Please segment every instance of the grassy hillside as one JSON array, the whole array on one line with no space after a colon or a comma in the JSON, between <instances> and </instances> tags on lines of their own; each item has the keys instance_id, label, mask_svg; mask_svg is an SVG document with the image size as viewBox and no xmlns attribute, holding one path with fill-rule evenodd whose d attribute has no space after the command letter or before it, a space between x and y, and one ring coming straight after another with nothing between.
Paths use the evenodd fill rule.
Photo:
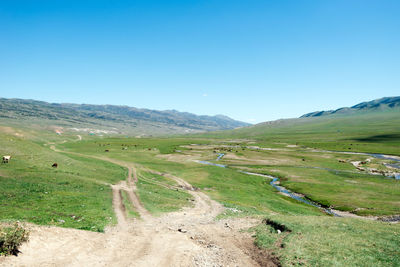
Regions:
<instances>
[{"instance_id":1,"label":"grassy hillside","mask_svg":"<svg viewBox=\"0 0 400 267\"><path fill-rule=\"evenodd\" d=\"M218 138L237 138L254 139L259 142L266 143L273 145L277 143L284 143L302 145L309 147L341 151L351 151L377 153L383 153L396 155L400 155L400 109L392 109L394 110L364 112L356 114L346 115L332 115L320 117L316 117L282 120L263 123L251 127L247 127L235 130L211 133L200 136Z\"/></svg>"}]
</instances>

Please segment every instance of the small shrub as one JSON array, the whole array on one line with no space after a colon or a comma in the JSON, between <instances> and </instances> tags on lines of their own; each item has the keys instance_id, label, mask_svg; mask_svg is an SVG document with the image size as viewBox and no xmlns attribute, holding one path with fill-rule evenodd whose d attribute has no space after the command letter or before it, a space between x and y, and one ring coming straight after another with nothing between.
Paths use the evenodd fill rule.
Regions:
<instances>
[{"instance_id":1,"label":"small shrub","mask_svg":"<svg viewBox=\"0 0 400 267\"><path fill-rule=\"evenodd\" d=\"M0 255L17 255L19 251L18 249L21 245L22 243L27 241L29 237L29 231L22 227L19 223L16 223L11 226L4 226L0 227Z\"/></svg>"}]
</instances>

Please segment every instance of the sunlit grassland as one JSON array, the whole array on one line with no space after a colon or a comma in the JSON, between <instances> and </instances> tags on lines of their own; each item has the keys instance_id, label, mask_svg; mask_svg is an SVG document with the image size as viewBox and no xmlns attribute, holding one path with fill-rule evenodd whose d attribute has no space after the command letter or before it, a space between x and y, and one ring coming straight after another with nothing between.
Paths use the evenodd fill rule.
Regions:
<instances>
[{"instance_id":1,"label":"sunlit grassland","mask_svg":"<svg viewBox=\"0 0 400 267\"><path fill-rule=\"evenodd\" d=\"M268 225L262 224L252 229L256 236L256 244L261 247L274 251L279 257L283 266L398 266L400 263L400 253L398 249L400 242L400 225L380 222L348 218L335 218L323 216L286 216L276 215L269 218L288 227L292 231L279 234L275 229Z\"/></svg>"},{"instance_id":2,"label":"sunlit grassland","mask_svg":"<svg viewBox=\"0 0 400 267\"><path fill-rule=\"evenodd\" d=\"M283 185L320 203L361 215L382 215L399 214L399 182L392 179L359 173L349 161L365 160L367 156L314 152L307 147L337 150L342 150L341 144L349 151L379 152L394 154L398 149L395 136L381 143L342 139L337 139L337 135L347 138L351 135L344 130L335 133L333 125L326 134L315 128L316 133L296 131L278 132L249 140L238 140L240 148L222 152L227 155L218 162L229 166L225 168L203 165L192 160L198 159L215 161L219 146L233 144L229 139L211 139L194 137L176 138L104 138L84 136L83 140L78 142L75 135L57 137L47 132L40 138L34 131L22 138L3 131L0 142L0 153L13 155L11 163L0 165L0 215L2 220L23 220L40 224L49 224L98 231L102 231L106 225L116 223L112 208L112 196L109 184L114 184L126 178L128 170L114 164L89 157L85 155L119 160L134 165L138 171L138 194L146 209L157 216L165 212L175 211L191 204L191 195L181 189L175 190L176 183L165 176L150 173L148 169L164 173L170 173L184 179L230 209L218 217L247 216L268 217L289 227L292 232L279 235L276 230L261 223L255 230L256 245L275 251L284 266L298 265L311 266L398 266L400 257L397 249L400 245L399 225L373 221L327 216L318 209L298 202L280 194L268 184L270 179L238 173L238 167L261 173L272 174L280 178ZM137 213L131 205L125 192L121 192L128 216L137 217ZM55 152L45 145L45 138L50 138L58 150L78 153L83 155ZM272 151L262 151L245 147L258 146L279 149ZM373 135L363 130L359 133L350 132L356 137ZM206 150L190 144L211 145ZM59 163L58 169L50 168L53 162ZM299 147L286 147L296 142ZM284 245L276 247L280 241Z\"/></svg>"},{"instance_id":3,"label":"sunlit grassland","mask_svg":"<svg viewBox=\"0 0 400 267\"><path fill-rule=\"evenodd\" d=\"M367 220L334 217L325 215L319 210L301 203L279 194L268 184L270 179L238 173L238 168L246 168L255 172L273 174L281 178L282 184L295 191L303 193L308 197L327 205L331 205L344 210L360 209L354 212L363 215L398 214L398 181L391 179L359 173L349 162L355 160L365 160L365 156L314 152L301 147L287 148L285 143L275 142L270 146L266 143L257 144L284 149L275 151L259 151L252 149L238 149L230 152L217 163L229 165L225 168L203 165L190 160L183 160L193 156L199 159L215 161L216 155L213 149L222 143L215 140L189 139L184 141L185 149L180 146L181 139L164 140L160 139L112 139L84 142L82 147L77 143L62 144L63 149L96 155L103 155L132 163L141 168L171 173L184 179L227 207L231 208L218 217L247 216L267 217L286 225L290 228L291 232L281 234L262 223L254 229L257 245L273 251L279 256L283 266L301 265L306 266L395 266L399 264L400 254L396 251L400 244L399 225ZM139 179L139 187L146 190L140 196L146 207L156 215L160 210L165 210L163 198L164 191L174 193L173 202L176 198L175 192L143 181ZM194 146L186 147L190 143L212 144L209 149L198 149ZM165 177L156 176L146 173L147 178L166 183ZM128 149L123 151L122 146L130 143ZM153 201L154 192L160 195ZM338 159L346 161L342 164Z\"/></svg>"},{"instance_id":4,"label":"sunlit grassland","mask_svg":"<svg viewBox=\"0 0 400 267\"><path fill-rule=\"evenodd\" d=\"M179 210L184 207L191 205L191 195L182 189L178 188L177 184L172 180L163 176L143 171L138 172L138 180L137 185L139 197L145 208L151 213L155 215L159 215L165 212L171 212Z\"/></svg>"},{"instance_id":5,"label":"sunlit grassland","mask_svg":"<svg viewBox=\"0 0 400 267\"><path fill-rule=\"evenodd\" d=\"M112 207L112 194L110 185L126 179L127 169L109 162L91 157L115 159L135 166L138 171L137 192L142 203L149 212L156 216L190 206L192 196L177 186L176 182L166 176L153 174L149 170L172 174L182 178L228 208L219 218L226 218L234 216L255 216L270 219L286 226L291 230L280 234L275 229L262 223L253 229L256 244L277 254L283 266L400 266L400 225L363 219L339 218L326 215L319 210L282 195L270 186L268 178L238 173L239 169L279 176L282 185L321 204L360 215L372 215L376 216L400 214L400 182L393 179L365 174L357 170L350 161L365 161L369 156L323 152L319 150L378 153L400 155L400 114L398 110L384 112L372 112L347 116L332 116L279 121L230 131L166 138L115 138L92 136L82 133L70 131L57 135L51 121L43 122L33 119L29 123L3 119L0 126L0 155L12 155L11 163L0 165L0 221L20 220L45 225L52 225L97 231L103 231L106 226L115 224L116 220ZM138 213L132 205L126 192L122 190L122 199L128 217L138 218ZM214 162L219 152L226 154L218 163L229 166L224 168L199 164L193 160L206 160ZM373 159L368 165L383 170L382 160ZM238 145L233 149L221 149L221 145ZM209 145L205 150L190 144ZM250 146L269 148L276 150L258 150ZM52 145L66 153L56 152L51 149ZM50 167L54 162L58 162L58 168ZM83 141L78 141L78 134L83 135Z\"/></svg>"},{"instance_id":6,"label":"sunlit grassland","mask_svg":"<svg viewBox=\"0 0 400 267\"><path fill-rule=\"evenodd\" d=\"M270 146L276 143L282 143L303 145L309 147L341 151L352 151L400 155L400 109L382 112L370 112L348 115L341 115L283 120L252 126L234 130L201 134L195 136L225 139L240 138L249 139L253 139L258 143Z\"/></svg>"},{"instance_id":7,"label":"sunlit grassland","mask_svg":"<svg viewBox=\"0 0 400 267\"><path fill-rule=\"evenodd\" d=\"M84 146L84 150L92 154L104 154L128 162L132 162L141 166L162 172L167 172L178 176L186 180L194 186L204 190L214 199L228 204L241 206L257 210L264 213L273 212L282 212L288 214L323 214L317 209L304 205L284 196L275 193L275 191L264 178L260 177L246 175L231 169L224 169L212 166L207 166L192 162L177 162L167 161L155 156L159 153L159 147L165 147L165 140L153 140L152 146L153 150L147 150L145 144L143 147L138 144L143 140L134 139L128 140L112 139L102 140L101 145L89 142ZM62 145L73 151L84 151L77 143ZM126 150L121 149L121 143L128 144L130 140L133 144ZM180 140L170 140L169 144L177 144ZM103 142L108 148L109 152L105 152L103 148ZM194 140L184 143L194 143L202 140ZM150 140L146 140L146 145ZM213 153L208 152L213 157Z\"/></svg>"},{"instance_id":8,"label":"sunlit grassland","mask_svg":"<svg viewBox=\"0 0 400 267\"><path fill-rule=\"evenodd\" d=\"M12 134L1 132L0 145L0 154L13 156L9 164L0 164L0 220L21 220L38 224L55 225L95 231L103 231L105 226L116 222L112 206L112 193L109 184L116 183L126 177L126 170L116 165L93 159L54 152L47 146L33 142L25 137L18 137ZM54 162L58 162L58 168L51 167Z\"/></svg>"},{"instance_id":9,"label":"sunlit grassland","mask_svg":"<svg viewBox=\"0 0 400 267\"><path fill-rule=\"evenodd\" d=\"M360 174L345 172L337 172L325 170L282 166L273 166L254 169L255 172L273 175L281 178L281 184L292 191L303 194L308 198L325 206L345 211L350 211L359 215L395 215L400 213L400 183L393 179L381 176Z\"/></svg>"},{"instance_id":10,"label":"sunlit grassland","mask_svg":"<svg viewBox=\"0 0 400 267\"><path fill-rule=\"evenodd\" d=\"M360 215L393 215L400 214L400 184L398 180L380 175L373 175L358 171L350 162L357 160L361 161L371 157L364 155L353 155L334 153L313 152L299 148L291 148L289 152L286 147L286 150L270 151L251 151L245 150L240 151L241 157L246 160L238 160L233 154L239 154L234 152L229 152L219 163L236 168L248 170L259 173L272 175L280 178L281 184L294 192L300 193L304 195L308 198L325 206L346 211L350 211ZM379 164L380 168L384 168L383 164Z\"/></svg>"},{"instance_id":11,"label":"sunlit grassland","mask_svg":"<svg viewBox=\"0 0 400 267\"><path fill-rule=\"evenodd\" d=\"M269 152L251 149L238 149L231 152L225 152L226 156L218 162L236 168L241 167L250 168L257 172L274 175L280 178L283 185L295 192L303 194L307 197L323 205L346 211L351 211L360 215L391 215L398 214L400 210L398 199L400 199L398 181L379 175L371 175L360 173L349 162L355 160L365 160L366 156L319 152L312 152L299 147L288 148ZM235 169L201 165L192 161L179 160L193 154L206 160L215 160L216 156L214 152L220 144L210 139L210 149L198 149L194 146L187 147L186 144L200 143L207 144L204 139L196 140L184 139L183 146L179 145L182 139L148 139L126 139L112 138L99 141L87 141L81 148L80 143L73 143L62 145L68 149L99 155L105 155L147 167L158 171L167 172L180 176L195 186L206 190L208 194L215 199L228 204L239 205L246 207L253 207L262 211L295 212L300 208L299 214L305 211L296 203L293 209L290 203L284 196L276 194L270 185L268 179L238 173ZM173 161L169 161L159 156L162 151L171 153L169 159L174 160L174 154L178 160ZM281 208L282 203L286 203L285 207ZM110 152L105 152L105 147Z\"/></svg>"}]
</instances>

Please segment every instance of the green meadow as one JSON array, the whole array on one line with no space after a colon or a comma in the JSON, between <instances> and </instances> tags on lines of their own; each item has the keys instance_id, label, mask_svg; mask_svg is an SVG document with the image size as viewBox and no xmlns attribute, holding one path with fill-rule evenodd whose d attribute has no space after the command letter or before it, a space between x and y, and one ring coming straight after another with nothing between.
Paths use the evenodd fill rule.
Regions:
<instances>
[{"instance_id":1,"label":"green meadow","mask_svg":"<svg viewBox=\"0 0 400 267\"><path fill-rule=\"evenodd\" d=\"M339 151L351 151L400 155L400 113L399 109L377 112L362 112L350 115L332 115L320 117L302 118L296 119L280 120L272 122L259 124L252 127L246 127L235 130L220 132L215 132L197 135L207 137L229 139L236 138L253 139L262 144L284 143L302 145L308 147Z\"/></svg>"},{"instance_id":2,"label":"green meadow","mask_svg":"<svg viewBox=\"0 0 400 267\"><path fill-rule=\"evenodd\" d=\"M0 153L4 155L13 155L9 164L0 164L0 208L1 220L21 220L39 224L54 225L96 231L103 231L106 226L115 223L115 217L112 207L112 193L109 185L125 179L126 170L116 165L84 157L54 152L49 147L18 136L0 133ZM52 168L52 163L57 163L59 168Z\"/></svg>"},{"instance_id":3,"label":"green meadow","mask_svg":"<svg viewBox=\"0 0 400 267\"><path fill-rule=\"evenodd\" d=\"M270 180L263 177L253 176L237 172L243 170L273 175L279 177L284 186L322 204L363 216L370 215L379 216L399 214L399 181L381 176L365 174L356 170L350 162L354 160L364 160L366 156L323 152L312 152L302 147L287 147L287 144L277 143L271 146L264 142L255 143L248 140L226 140L201 138L185 139L177 138L155 139L105 138L100 141L94 140L78 143L66 143L59 146L66 150L93 155L101 155L135 163L139 168L150 169L179 176L229 208L217 218L253 216L257 218L268 218L288 226L291 231L281 235L274 229L263 223L252 229L256 245L271 251L278 256L284 266L395 266L399 264L400 256L397 251L400 241L400 225L371 220L347 218L336 218L325 214L320 210L279 194L269 184ZM179 193L141 180L140 176L145 175L147 180L168 183L164 177L144 172L139 174L139 193L147 209L156 214L160 211L172 211L166 205L173 203L180 207L186 204L178 205ZM196 159L207 160L229 166L224 168L200 164L192 160ZM269 152L245 147L259 145L276 148ZM219 162L215 161L217 156L215 152L222 152L226 154ZM146 194L140 193L140 188L146 188ZM237 148L229 148L233 144ZM168 195L173 192L176 196Z\"/></svg>"},{"instance_id":4,"label":"green meadow","mask_svg":"<svg viewBox=\"0 0 400 267\"><path fill-rule=\"evenodd\" d=\"M155 216L192 206L191 195L179 187L175 181L159 173L167 173L180 177L228 208L216 218L251 217L259 218L260 224L248 230L253 233L256 245L276 255L284 266L400 266L400 224L356 218L338 218L326 214L316 207L310 206L281 194L271 186L269 178L245 174L240 171L272 175L279 178L282 186L322 205L362 216L392 216L400 214L400 185L398 180L380 175L373 175L355 168L351 162L368 160L369 155L335 153L330 151L343 151L377 153L400 155L400 117L397 112L383 114L364 114L352 116L322 118L307 118L296 121L284 121L277 125L262 125L219 133L162 138L103 137L84 135L82 141L72 132L57 137L53 132L25 127L0 128L0 153L13 156L10 164L0 164L0 221L21 221L96 231L104 231L105 227L117 223L112 207L111 185L127 179L127 169L108 161L122 162L133 165L137 170L137 193L144 207ZM122 190L122 198L128 218L141 218L128 199L128 194ZM372 158L367 166L387 171L384 164L392 161ZM266 218L278 225L285 225L285 230L279 232L269 224L261 222ZM199 160L223 164L226 168L200 164ZM216 161L219 152L226 154L221 160ZM54 162L58 162L58 168L50 167Z\"/></svg>"},{"instance_id":5,"label":"green meadow","mask_svg":"<svg viewBox=\"0 0 400 267\"><path fill-rule=\"evenodd\" d=\"M185 206L189 206L189 202L192 196L183 190L178 188L176 183L170 179L160 175L149 173L142 170L138 175L138 180L137 185L139 197L142 202L144 206L148 211L154 215L159 215L165 212L171 212L176 211Z\"/></svg>"}]
</instances>

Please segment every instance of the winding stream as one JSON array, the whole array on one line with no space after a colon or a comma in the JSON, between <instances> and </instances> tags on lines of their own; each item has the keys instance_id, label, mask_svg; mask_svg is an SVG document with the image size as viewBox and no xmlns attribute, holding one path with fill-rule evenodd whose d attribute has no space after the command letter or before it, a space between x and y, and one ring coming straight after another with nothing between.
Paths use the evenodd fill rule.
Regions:
<instances>
[{"instance_id":1,"label":"winding stream","mask_svg":"<svg viewBox=\"0 0 400 267\"><path fill-rule=\"evenodd\" d=\"M340 217L342 217L331 210L323 207L317 203L313 202L293 193L284 187L279 185L279 178L273 176L256 173L249 172L245 171L239 171L239 172L250 175L259 176L271 179L270 185L274 187L277 190L285 195L290 197L291 198L304 203L308 205L316 207L324 211L325 213L330 214L334 216Z\"/></svg>"},{"instance_id":2,"label":"winding stream","mask_svg":"<svg viewBox=\"0 0 400 267\"><path fill-rule=\"evenodd\" d=\"M286 188L280 185L279 184L279 178L273 176L262 174L244 171L238 170L238 172L243 173L249 175L259 176L271 179L270 185L283 194L291 198L304 203L311 206L316 207L320 209L324 212L331 215L338 217L343 217L332 210L323 207L317 203L300 196L290 191ZM384 163L384 165L400 170L400 157L382 154L370 153L354 152L340 151L318 150L313 150L313 152L341 153L344 154L353 154L371 156L375 158L389 160L397 162L395 163ZM228 167L225 165L211 162L207 161L195 161L201 164L204 164L224 168ZM225 155L224 153L219 153L216 161L221 160ZM395 173L394 179L400 180L400 173ZM330 171L334 171L339 172L336 170L325 168L320 169L325 169ZM319 169L321 167L314 167Z\"/></svg>"},{"instance_id":3,"label":"winding stream","mask_svg":"<svg viewBox=\"0 0 400 267\"><path fill-rule=\"evenodd\" d=\"M215 166L223 168L226 168L226 165L225 165L214 163L207 161L195 161L202 164L203 164ZM218 160L222 159L223 155L224 156L226 155L223 153L218 153L218 157L217 157L216 161L220 161Z\"/></svg>"},{"instance_id":4,"label":"winding stream","mask_svg":"<svg viewBox=\"0 0 400 267\"><path fill-rule=\"evenodd\" d=\"M323 207L317 203L311 201L306 199L305 198L295 194L284 187L279 185L279 178L273 176L262 174L244 171L238 170L238 172L243 173L249 175L264 177L270 179L271 179L270 185L280 192L289 197L296 200L304 203L311 206L316 207L320 209L326 213L334 216L341 217L340 215L329 209ZM225 165L214 163L207 161L195 161L201 164L203 164L224 168L228 167ZM218 156L217 160L220 160L225 154L221 153Z\"/></svg>"}]
</instances>

